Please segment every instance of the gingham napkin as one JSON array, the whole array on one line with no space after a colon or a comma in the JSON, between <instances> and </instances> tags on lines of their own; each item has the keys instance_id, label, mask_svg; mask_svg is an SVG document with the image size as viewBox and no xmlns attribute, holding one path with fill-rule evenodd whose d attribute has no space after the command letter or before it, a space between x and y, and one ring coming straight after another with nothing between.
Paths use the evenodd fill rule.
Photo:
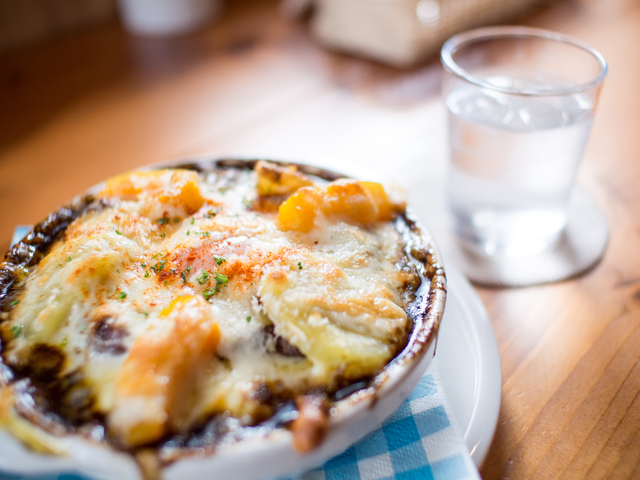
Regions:
<instances>
[{"instance_id":1,"label":"gingham napkin","mask_svg":"<svg viewBox=\"0 0 640 480\"><path fill-rule=\"evenodd\" d=\"M394 413L370 434L340 455L333 458L320 467L293 478L293 480L466 480L480 480L477 469L472 461L441 386L436 368L432 363L411 394Z\"/></svg>"},{"instance_id":2,"label":"gingham napkin","mask_svg":"<svg viewBox=\"0 0 640 480\"><path fill-rule=\"evenodd\" d=\"M470 456L440 383L436 366L432 363L410 395L393 414L371 433L341 454L333 458L320 467L291 478L293 480L480 480L479 474ZM46 476L25 476L0 474L0 480L76 480L81 478L74 475ZM22 225L17 227L14 233L12 244L22 239L31 227Z\"/></svg>"}]
</instances>

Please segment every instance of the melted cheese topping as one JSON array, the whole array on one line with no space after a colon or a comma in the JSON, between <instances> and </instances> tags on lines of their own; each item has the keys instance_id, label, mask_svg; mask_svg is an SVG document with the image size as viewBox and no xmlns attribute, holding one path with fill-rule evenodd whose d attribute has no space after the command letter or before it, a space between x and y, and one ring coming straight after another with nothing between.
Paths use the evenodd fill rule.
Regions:
<instances>
[{"instance_id":1,"label":"melted cheese topping","mask_svg":"<svg viewBox=\"0 0 640 480\"><path fill-rule=\"evenodd\" d=\"M86 215L69 225L64 241L58 242L30 275L7 327L15 333L4 354L7 363L16 367L30 364L35 344L53 345L65 354L59 378L80 373L93 398L93 408L105 416L109 434L124 446L132 447L153 442L172 432L185 432L212 415L227 412L249 425L274 414L261 391L294 396L319 387L331 392L347 380L357 380L377 373L403 345L410 327L401 296L405 277L396 266L404 254L399 234L390 220L390 207L381 203L382 188L343 182L332 188L288 169L283 181L262 163L267 179L250 171L223 170L200 177L193 171L173 170L129 174L109 180L101 196L113 199L113 207ZM314 213L311 226L299 230L283 224L282 215L296 215L294 200L306 189L315 198L334 192ZM294 194L279 210L256 209L261 203L257 196L273 188L279 196ZM375 211L363 221L347 204L356 201L362 211L365 199L373 199ZM345 191L355 191L361 197L350 199ZM277 343L286 342L288 354Z\"/></svg>"}]
</instances>

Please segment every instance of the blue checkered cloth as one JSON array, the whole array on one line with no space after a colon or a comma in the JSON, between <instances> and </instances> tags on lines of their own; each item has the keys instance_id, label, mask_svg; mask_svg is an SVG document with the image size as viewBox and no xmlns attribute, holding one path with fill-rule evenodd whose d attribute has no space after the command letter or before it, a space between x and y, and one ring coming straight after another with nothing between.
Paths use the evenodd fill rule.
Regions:
<instances>
[{"instance_id":1,"label":"blue checkered cloth","mask_svg":"<svg viewBox=\"0 0 640 480\"><path fill-rule=\"evenodd\" d=\"M370 434L341 454L333 458L320 467L286 480L480 480L480 476L470 456L440 383L435 365L431 364L411 394L394 413ZM83 480L76 475L35 476L4 475L0 472L0 480ZM19 225L14 234L13 243L20 240L28 231L29 227Z\"/></svg>"},{"instance_id":2,"label":"blue checkered cloth","mask_svg":"<svg viewBox=\"0 0 640 480\"><path fill-rule=\"evenodd\" d=\"M442 388L434 365L431 365L409 397L392 415L370 434L343 453L333 458L320 467L293 478L294 480L479 480L479 474L469 455L467 448L456 424Z\"/></svg>"}]
</instances>

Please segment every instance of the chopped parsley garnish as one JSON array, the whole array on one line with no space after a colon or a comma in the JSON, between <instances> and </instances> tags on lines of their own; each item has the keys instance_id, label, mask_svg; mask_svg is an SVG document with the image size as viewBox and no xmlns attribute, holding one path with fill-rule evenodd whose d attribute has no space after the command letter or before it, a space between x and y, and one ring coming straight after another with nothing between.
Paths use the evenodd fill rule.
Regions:
<instances>
[{"instance_id":1,"label":"chopped parsley garnish","mask_svg":"<svg viewBox=\"0 0 640 480\"><path fill-rule=\"evenodd\" d=\"M213 288L208 288L202 292L203 295L206 300L208 301L218 292Z\"/></svg>"},{"instance_id":2,"label":"chopped parsley garnish","mask_svg":"<svg viewBox=\"0 0 640 480\"><path fill-rule=\"evenodd\" d=\"M11 332L13 339L15 339L19 337L22 333L24 326L22 325L15 325L11 327Z\"/></svg>"},{"instance_id":3,"label":"chopped parsley garnish","mask_svg":"<svg viewBox=\"0 0 640 480\"><path fill-rule=\"evenodd\" d=\"M251 316L247 316L246 319L246 321L248 324L251 320Z\"/></svg>"},{"instance_id":4,"label":"chopped parsley garnish","mask_svg":"<svg viewBox=\"0 0 640 480\"><path fill-rule=\"evenodd\" d=\"M119 235L123 235L121 232L114 228L115 233Z\"/></svg>"},{"instance_id":5,"label":"chopped parsley garnish","mask_svg":"<svg viewBox=\"0 0 640 480\"><path fill-rule=\"evenodd\" d=\"M186 272L187 274L191 272L190 271L192 270L192 267L191 266L187 266L186 268Z\"/></svg>"},{"instance_id":6,"label":"chopped parsley garnish","mask_svg":"<svg viewBox=\"0 0 640 480\"><path fill-rule=\"evenodd\" d=\"M146 278L150 277L150 273L147 271L145 271L145 273L144 277Z\"/></svg>"},{"instance_id":7,"label":"chopped parsley garnish","mask_svg":"<svg viewBox=\"0 0 640 480\"><path fill-rule=\"evenodd\" d=\"M122 291L118 294L118 296L117 298L121 300L124 300L127 296L126 292Z\"/></svg>"},{"instance_id":8,"label":"chopped parsley garnish","mask_svg":"<svg viewBox=\"0 0 640 480\"><path fill-rule=\"evenodd\" d=\"M167 260L163 260L161 261L150 267L150 268L156 272L162 271L165 265L166 261Z\"/></svg>"},{"instance_id":9,"label":"chopped parsley garnish","mask_svg":"<svg viewBox=\"0 0 640 480\"><path fill-rule=\"evenodd\" d=\"M200 275L201 276L196 277L197 282L201 285L202 285L208 282L210 277L210 273L205 270L203 270Z\"/></svg>"},{"instance_id":10,"label":"chopped parsley garnish","mask_svg":"<svg viewBox=\"0 0 640 480\"><path fill-rule=\"evenodd\" d=\"M60 344L61 345L59 346L64 348L68 343L68 338L69 337L65 336Z\"/></svg>"},{"instance_id":11,"label":"chopped parsley garnish","mask_svg":"<svg viewBox=\"0 0 640 480\"><path fill-rule=\"evenodd\" d=\"M174 223L177 223L181 220L177 217L176 217L173 219Z\"/></svg>"},{"instance_id":12,"label":"chopped parsley garnish","mask_svg":"<svg viewBox=\"0 0 640 480\"><path fill-rule=\"evenodd\" d=\"M180 274L181 280L182 278L183 283L187 283L186 276L185 272L181 272Z\"/></svg>"},{"instance_id":13,"label":"chopped parsley garnish","mask_svg":"<svg viewBox=\"0 0 640 480\"><path fill-rule=\"evenodd\" d=\"M72 261L72 257L70 256L67 257L67 262L71 262Z\"/></svg>"},{"instance_id":14,"label":"chopped parsley garnish","mask_svg":"<svg viewBox=\"0 0 640 480\"><path fill-rule=\"evenodd\" d=\"M195 221L195 219L193 216L191 219L191 224L193 225Z\"/></svg>"},{"instance_id":15,"label":"chopped parsley garnish","mask_svg":"<svg viewBox=\"0 0 640 480\"><path fill-rule=\"evenodd\" d=\"M219 288L224 285L228 283L228 277L218 272L214 272L216 283L216 288L215 286L216 293L219 292Z\"/></svg>"},{"instance_id":16,"label":"chopped parsley garnish","mask_svg":"<svg viewBox=\"0 0 640 480\"><path fill-rule=\"evenodd\" d=\"M298 268L300 270L304 269L303 268L302 264L300 263L302 262L297 262Z\"/></svg>"},{"instance_id":17,"label":"chopped parsley garnish","mask_svg":"<svg viewBox=\"0 0 640 480\"><path fill-rule=\"evenodd\" d=\"M199 235L203 235L203 237L207 237L210 236L210 232L206 231L194 231L194 233Z\"/></svg>"},{"instance_id":18,"label":"chopped parsley garnish","mask_svg":"<svg viewBox=\"0 0 640 480\"><path fill-rule=\"evenodd\" d=\"M171 268L170 271L170 273L175 275L176 273L177 275L177 270L175 268Z\"/></svg>"},{"instance_id":19,"label":"chopped parsley garnish","mask_svg":"<svg viewBox=\"0 0 640 480\"><path fill-rule=\"evenodd\" d=\"M160 236L161 238L165 238L166 236L166 234L165 233L161 233Z\"/></svg>"},{"instance_id":20,"label":"chopped parsley garnish","mask_svg":"<svg viewBox=\"0 0 640 480\"><path fill-rule=\"evenodd\" d=\"M164 282L164 286L167 286L168 282L168 280L165 280Z\"/></svg>"},{"instance_id":21,"label":"chopped parsley garnish","mask_svg":"<svg viewBox=\"0 0 640 480\"><path fill-rule=\"evenodd\" d=\"M160 218L156 220L156 223L159 223L161 225L166 225L169 221L169 219L167 218Z\"/></svg>"},{"instance_id":22,"label":"chopped parsley garnish","mask_svg":"<svg viewBox=\"0 0 640 480\"><path fill-rule=\"evenodd\" d=\"M218 212L217 212L213 210L209 210L205 216L208 220L209 219L216 216Z\"/></svg>"},{"instance_id":23,"label":"chopped parsley garnish","mask_svg":"<svg viewBox=\"0 0 640 480\"><path fill-rule=\"evenodd\" d=\"M215 287L208 288L202 292L204 297L208 302L215 294L219 293L221 287L228 283L228 277L218 272L214 272L214 277L216 281ZM207 271L207 280L210 275Z\"/></svg>"},{"instance_id":24,"label":"chopped parsley garnish","mask_svg":"<svg viewBox=\"0 0 640 480\"><path fill-rule=\"evenodd\" d=\"M15 300L11 302L10 305L13 306L14 306L20 303L20 300Z\"/></svg>"},{"instance_id":25,"label":"chopped parsley garnish","mask_svg":"<svg viewBox=\"0 0 640 480\"><path fill-rule=\"evenodd\" d=\"M142 266L140 267L146 268L147 266L148 265L144 262L143 262L139 264Z\"/></svg>"},{"instance_id":26,"label":"chopped parsley garnish","mask_svg":"<svg viewBox=\"0 0 640 480\"><path fill-rule=\"evenodd\" d=\"M187 231L186 234L188 237L190 235L190 231Z\"/></svg>"},{"instance_id":27,"label":"chopped parsley garnish","mask_svg":"<svg viewBox=\"0 0 640 480\"><path fill-rule=\"evenodd\" d=\"M215 256L213 257L215 262L218 266L225 262L226 262L226 258L217 256Z\"/></svg>"}]
</instances>

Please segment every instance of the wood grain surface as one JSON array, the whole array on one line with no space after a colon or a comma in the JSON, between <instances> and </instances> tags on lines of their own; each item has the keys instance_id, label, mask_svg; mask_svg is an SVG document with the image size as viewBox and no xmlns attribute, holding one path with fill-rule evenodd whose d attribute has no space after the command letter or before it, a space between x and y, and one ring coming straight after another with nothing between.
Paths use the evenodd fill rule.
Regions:
<instances>
[{"instance_id":1,"label":"wood grain surface","mask_svg":"<svg viewBox=\"0 0 640 480\"><path fill-rule=\"evenodd\" d=\"M87 188L109 176L163 159L208 154L233 154L289 159L374 170L405 185L413 204L428 225L442 223L441 186L447 157L445 111L439 96L441 68L436 58L411 70L398 70L322 49L313 41L304 22L293 22L280 17L276 0L229 2L221 21L196 34L166 39L132 38L116 22L0 56L0 248L7 250L15 224L31 224ZM511 290L478 289L493 324L502 360L503 398L495 439L480 473L486 479L565 478L640 478L640 94L640 0L559 0L530 13L518 22L564 32L587 42L602 52L610 65L579 178L606 212L612 232L605 258L595 269L580 278L544 286Z\"/></svg>"}]
</instances>

